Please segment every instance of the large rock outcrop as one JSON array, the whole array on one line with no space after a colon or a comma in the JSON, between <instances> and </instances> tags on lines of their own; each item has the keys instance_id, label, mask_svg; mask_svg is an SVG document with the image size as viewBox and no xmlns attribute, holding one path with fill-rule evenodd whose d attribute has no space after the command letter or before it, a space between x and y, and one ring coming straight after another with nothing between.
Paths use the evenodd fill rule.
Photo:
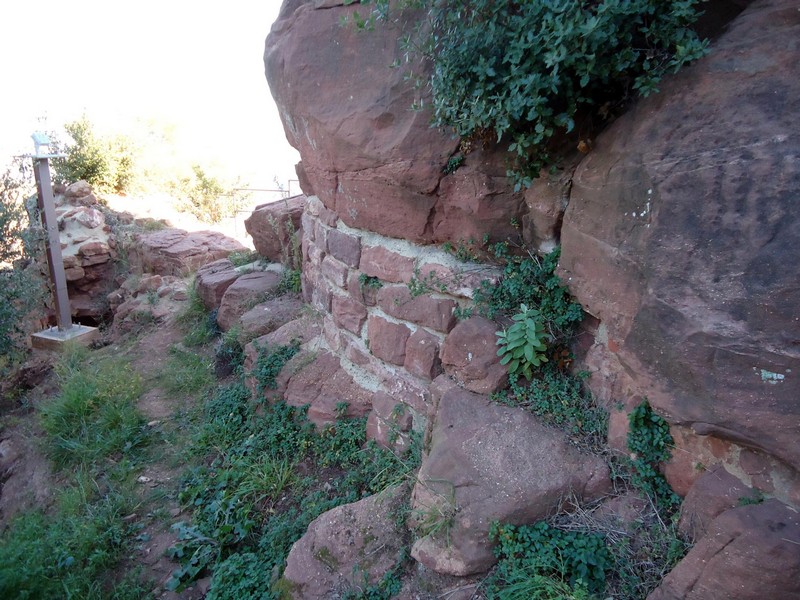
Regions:
<instances>
[{"instance_id":1,"label":"large rock outcrop","mask_svg":"<svg viewBox=\"0 0 800 600\"><path fill-rule=\"evenodd\" d=\"M648 596L648 600L749 600L755 598L800 599L800 547L800 516L797 511L775 500L769 500L764 503L736 508L724 512L711 522L707 535L688 553L655 591Z\"/></svg>"},{"instance_id":2,"label":"large rock outcrop","mask_svg":"<svg viewBox=\"0 0 800 600\"><path fill-rule=\"evenodd\" d=\"M133 271L184 277L206 264L228 257L232 252L244 252L248 249L236 240L214 231L203 231L189 232L179 229L169 228L153 232L136 234L129 256L131 267Z\"/></svg>"},{"instance_id":3,"label":"large rock outcrop","mask_svg":"<svg viewBox=\"0 0 800 600\"><path fill-rule=\"evenodd\" d=\"M661 92L640 102L598 139L594 150L576 169L562 231L561 274L586 310L602 322L597 343L588 355L588 363L596 371L591 384L605 399L637 402L644 396L671 422L696 435L715 437L761 450L800 469L800 323L797 316L800 303L800 221L796 209L800 191L800 138L793 134L800 126L800 15L795 0L766 0L752 4L730 27L705 58L661 84Z\"/></svg>"},{"instance_id":4,"label":"large rock outcrop","mask_svg":"<svg viewBox=\"0 0 800 600\"><path fill-rule=\"evenodd\" d=\"M252 238L255 249L262 257L274 262L287 263L290 257L294 235L298 239L302 239L301 218L305 203L305 196L299 195L276 202L259 205L245 221L245 227L247 232Z\"/></svg>"},{"instance_id":5,"label":"large rock outcrop","mask_svg":"<svg viewBox=\"0 0 800 600\"><path fill-rule=\"evenodd\" d=\"M514 233L511 217L520 217L524 202L521 193L514 194L506 178L504 156L492 150L474 152L454 173L446 175L442 171L459 147L459 141L454 135L430 127L431 110L411 110L417 93L406 79L407 69L390 67L402 53L398 33L394 30L358 31L351 20L359 5L345 6L342 1L286 1L267 40L265 54L266 75L280 112L288 140L299 150L303 161L298 173L304 193L317 195L329 210L334 211L349 226L418 242L481 240L485 233L498 240ZM426 65L412 64L407 67L415 73L427 73ZM342 27L342 19L350 19L350 25Z\"/></svg>"}]
</instances>

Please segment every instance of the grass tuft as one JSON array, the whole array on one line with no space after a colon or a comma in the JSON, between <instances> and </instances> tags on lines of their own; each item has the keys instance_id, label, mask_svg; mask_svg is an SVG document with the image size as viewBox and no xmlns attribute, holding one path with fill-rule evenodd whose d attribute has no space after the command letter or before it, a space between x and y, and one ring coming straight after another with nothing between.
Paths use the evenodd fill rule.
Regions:
<instances>
[{"instance_id":1,"label":"grass tuft","mask_svg":"<svg viewBox=\"0 0 800 600\"><path fill-rule=\"evenodd\" d=\"M117 459L129 455L147 441L147 434L143 417L136 408L135 403L143 389L141 378L123 361L109 359L92 361L83 352L66 352L56 368L61 384L60 394L41 409L41 422L46 435L46 451L57 467L62 468L69 466L88 467L103 459L111 457Z\"/></svg>"}]
</instances>

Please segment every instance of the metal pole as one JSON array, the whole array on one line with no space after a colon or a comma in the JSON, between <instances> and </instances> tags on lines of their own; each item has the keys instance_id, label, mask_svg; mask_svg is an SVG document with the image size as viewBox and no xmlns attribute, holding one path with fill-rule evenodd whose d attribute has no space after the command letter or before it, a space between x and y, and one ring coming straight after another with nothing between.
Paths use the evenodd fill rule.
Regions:
<instances>
[{"instance_id":1,"label":"metal pole","mask_svg":"<svg viewBox=\"0 0 800 600\"><path fill-rule=\"evenodd\" d=\"M38 206L43 219L43 224L47 232L47 258L51 281L52 281L55 289L55 302L58 331L69 331L72 327L71 312L62 254L50 174L48 157L33 156L34 171L38 194Z\"/></svg>"}]
</instances>

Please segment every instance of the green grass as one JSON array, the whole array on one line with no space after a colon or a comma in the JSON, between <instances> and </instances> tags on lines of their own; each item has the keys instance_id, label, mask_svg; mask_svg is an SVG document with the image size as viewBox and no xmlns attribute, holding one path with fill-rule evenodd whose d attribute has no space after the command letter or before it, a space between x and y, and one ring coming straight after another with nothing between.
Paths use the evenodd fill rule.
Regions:
<instances>
[{"instance_id":1,"label":"green grass","mask_svg":"<svg viewBox=\"0 0 800 600\"><path fill-rule=\"evenodd\" d=\"M10 599L56 598L106 599L147 598L144 586L131 577L123 583L115 585L109 573L127 553L132 532L122 518L132 509L128 495L113 491L100 494L94 489L90 492L79 485L62 492L53 514L46 514L39 510L26 513L13 521L0 540L0 597Z\"/></svg>"},{"instance_id":2,"label":"green grass","mask_svg":"<svg viewBox=\"0 0 800 600\"><path fill-rule=\"evenodd\" d=\"M67 351L56 369L60 383L60 394L41 408L41 422L46 435L45 450L58 468L71 467L86 468L112 456L115 460L130 456L148 440L144 419L134 404L143 390L141 378L123 361L111 359L90 359L84 351Z\"/></svg>"},{"instance_id":3,"label":"green grass","mask_svg":"<svg viewBox=\"0 0 800 600\"><path fill-rule=\"evenodd\" d=\"M253 250L245 250L241 251L234 251L227 257L235 267L239 267L247 265L257 261L262 258L260 254Z\"/></svg>"},{"instance_id":4,"label":"green grass","mask_svg":"<svg viewBox=\"0 0 800 600\"><path fill-rule=\"evenodd\" d=\"M49 510L37 509L22 514L13 520L0 538L0 597L12 599L65 598L130 600L150 597L147 586L133 573L118 581L113 571L129 552L134 531L123 517L136 509L136 495L131 483L149 436L142 417L134 405L142 390L142 381L123 361L87 353L87 349L67 347L56 367L60 388L59 394L41 407L41 423L44 430L43 448L58 468L72 472L72 481L58 492L53 506Z\"/></svg>"},{"instance_id":5,"label":"green grass","mask_svg":"<svg viewBox=\"0 0 800 600\"><path fill-rule=\"evenodd\" d=\"M174 396L185 395L195 395L206 391L214 385L215 381L212 370L212 363L202 355L181 348L177 346L172 346L169 351L169 355L163 370L159 378L159 384L166 392Z\"/></svg>"},{"instance_id":6,"label":"green grass","mask_svg":"<svg viewBox=\"0 0 800 600\"><path fill-rule=\"evenodd\" d=\"M220 333L216 320L216 312L207 310L197 292L196 284L192 283L188 290L188 297L185 308L178 314L177 321L184 333L184 346L193 347L205 345L217 337Z\"/></svg>"},{"instance_id":7,"label":"green grass","mask_svg":"<svg viewBox=\"0 0 800 600\"><path fill-rule=\"evenodd\" d=\"M248 390L239 382L219 389L205 404L203 419L193 439L190 459L195 463L185 472L179 498L184 507L192 508L192 520L177 527L181 539L171 553L183 566L175 572L171 585L177 589L205 572L212 572L211 599L251 597L257 590L260 598L275 598L270 582L282 569L290 547L303 533L314 518L336 506L354 501L404 481L410 471L418 465L418 454L401 458L365 439L365 419L341 420L319 431L306 419L305 410L288 406L281 402L260 407L251 401ZM239 570L251 573L250 577L235 576Z\"/></svg>"}]
</instances>

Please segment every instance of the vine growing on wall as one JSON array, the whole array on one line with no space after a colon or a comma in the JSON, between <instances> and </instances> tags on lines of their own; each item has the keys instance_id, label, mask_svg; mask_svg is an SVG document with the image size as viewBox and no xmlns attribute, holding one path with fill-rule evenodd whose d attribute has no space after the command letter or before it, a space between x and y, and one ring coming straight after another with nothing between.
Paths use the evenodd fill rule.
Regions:
<instances>
[{"instance_id":1,"label":"vine growing on wall","mask_svg":"<svg viewBox=\"0 0 800 600\"><path fill-rule=\"evenodd\" d=\"M432 62L431 75L408 74L418 87L430 92L434 125L451 128L462 138L462 151L493 139L506 143L510 153L509 174L514 178L517 190L530 184L543 168L554 162L553 143L561 134L591 129L593 120L606 118L615 106L638 94L645 96L655 91L661 78L705 54L707 44L690 28L699 16L699 0L540 0L532 3L509 0L403 0L397 3L387 0L363 0L367 13L355 12L353 20L360 29L369 29L379 21L402 20L404 32L400 40L403 62L410 64L413 57L420 56ZM414 105L423 106L425 93Z\"/></svg>"}]
</instances>

